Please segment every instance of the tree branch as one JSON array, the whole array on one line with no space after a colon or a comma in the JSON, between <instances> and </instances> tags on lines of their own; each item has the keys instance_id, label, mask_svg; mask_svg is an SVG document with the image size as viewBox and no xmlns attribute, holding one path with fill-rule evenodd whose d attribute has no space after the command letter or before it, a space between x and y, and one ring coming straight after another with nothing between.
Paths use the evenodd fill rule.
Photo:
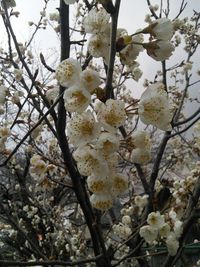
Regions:
<instances>
[{"instance_id":1,"label":"tree branch","mask_svg":"<svg viewBox=\"0 0 200 267\"><path fill-rule=\"evenodd\" d=\"M110 50L109 63L108 67L106 83L105 87L106 93L106 99L113 98L113 88L112 84L113 78L114 64L115 60L116 48L116 40L117 30L118 16L121 0L116 0L115 7L115 12L111 15L112 21L111 39Z\"/></svg>"}]
</instances>

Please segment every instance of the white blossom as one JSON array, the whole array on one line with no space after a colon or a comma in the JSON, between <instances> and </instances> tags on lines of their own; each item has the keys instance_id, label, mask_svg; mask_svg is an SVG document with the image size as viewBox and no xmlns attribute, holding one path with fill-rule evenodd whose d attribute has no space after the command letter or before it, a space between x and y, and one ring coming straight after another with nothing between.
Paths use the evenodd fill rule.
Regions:
<instances>
[{"instance_id":1,"label":"white blossom","mask_svg":"<svg viewBox=\"0 0 200 267\"><path fill-rule=\"evenodd\" d=\"M171 115L168 97L166 91L165 93L164 87L162 83L157 83L150 85L144 92L141 97L139 104L138 111L139 116L141 120L144 124L151 124L162 130L166 131L171 129L171 124L170 126L171 119Z\"/></svg>"},{"instance_id":2,"label":"white blossom","mask_svg":"<svg viewBox=\"0 0 200 267\"><path fill-rule=\"evenodd\" d=\"M82 84L76 84L72 86L65 90L63 97L65 105L66 110L70 112L76 112L81 113L86 110L91 101L91 97L90 93L86 90Z\"/></svg>"},{"instance_id":3,"label":"white blossom","mask_svg":"<svg viewBox=\"0 0 200 267\"><path fill-rule=\"evenodd\" d=\"M100 150L103 155L103 156L105 159L109 167L110 171L113 170L114 170L118 163L118 153L116 152L110 154L106 154L105 151Z\"/></svg>"},{"instance_id":4,"label":"white blossom","mask_svg":"<svg viewBox=\"0 0 200 267\"><path fill-rule=\"evenodd\" d=\"M10 128L4 127L0 127L0 142L5 142L10 135L11 133L9 129Z\"/></svg>"},{"instance_id":5,"label":"white blossom","mask_svg":"<svg viewBox=\"0 0 200 267\"><path fill-rule=\"evenodd\" d=\"M163 226L165 222L164 219L164 215L161 215L159 211L155 212L152 212L148 215L147 222L150 226L155 228L158 229L162 226Z\"/></svg>"},{"instance_id":6,"label":"white blossom","mask_svg":"<svg viewBox=\"0 0 200 267\"><path fill-rule=\"evenodd\" d=\"M160 228L159 226L159 235L162 237L167 237L169 235L170 231L170 225L168 223L164 223Z\"/></svg>"},{"instance_id":7,"label":"white blossom","mask_svg":"<svg viewBox=\"0 0 200 267\"><path fill-rule=\"evenodd\" d=\"M171 256L175 256L179 247L179 243L177 239L176 238L175 234L171 232L168 236L166 240L166 243L169 255Z\"/></svg>"},{"instance_id":8,"label":"white blossom","mask_svg":"<svg viewBox=\"0 0 200 267\"><path fill-rule=\"evenodd\" d=\"M122 217L122 223L126 225L130 225L131 223L131 217L128 215L126 215Z\"/></svg>"},{"instance_id":9,"label":"white blossom","mask_svg":"<svg viewBox=\"0 0 200 267\"><path fill-rule=\"evenodd\" d=\"M31 165L30 170L31 175L34 177L39 176L39 177L45 174L47 168L46 163L42 160L40 156L36 155L33 155L30 161Z\"/></svg>"},{"instance_id":10,"label":"white blossom","mask_svg":"<svg viewBox=\"0 0 200 267\"><path fill-rule=\"evenodd\" d=\"M154 240L155 241L158 235L158 230L155 228L149 225L146 225L141 227L139 232L140 236L144 238L146 242L151 244Z\"/></svg>"},{"instance_id":11,"label":"white blossom","mask_svg":"<svg viewBox=\"0 0 200 267\"><path fill-rule=\"evenodd\" d=\"M89 190L94 193L101 194L107 194L109 191L111 183L109 182L109 178L105 176L98 176L95 174L93 174L87 178L87 182Z\"/></svg>"},{"instance_id":12,"label":"white blossom","mask_svg":"<svg viewBox=\"0 0 200 267\"><path fill-rule=\"evenodd\" d=\"M150 34L157 39L162 40L171 40L171 39L173 35L173 25L171 21L167 18L161 18L154 21L146 28L145 28L143 32L145 33L149 33Z\"/></svg>"},{"instance_id":13,"label":"white blossom","mask_svg":"<svg viewBox=\"0 0 200 267\"><path fill-rule=\"evenodd\" d=\"M135 131L128 139L128 145L129 143L131 147L136 148L140 148L144 149L148 147L150 147L150 137L148 133L147 132L138 130L139 131Z\"/></svg>"},{"instance_id":14,"label":"white blossom","mask_svg":"<svg viewBox=\"0 0 200 267\"><path fill-rule=\"evenodd\" d=\"M136 205L141 208L142 208L147 204L148 200L148 198L149 196L145 194L146 195L140 196L141 195L136 196L134 200Z\"/></svg>"},{"instance_id":15,"label":"white blossom","mask_svg":"<svg viewBox=\"0 0 200 267\"><path fill-rule=\"evenodd\" d=\"M85 145L86 144L97 138L100 133L100 126L95 120L94 116L91 111L87 111L80 114L75 114L69 122L68 133L70 143L71 143L77 146Z\"/></svg>"},{"instance_id":16,"label":"white blossom","mask_svg":"<svg viewBox=\"0 0 200 267\"><path fill-rule=\"evenodd\" d=\"M98 176L106 176L108 173L108 167L107 163L103 158L101 154L95 149L94 149L90 146L86 145L88 146L83 146L78 148L74 153L74 158L77 162L77 165L79 170L82 175L88 176L93 174L94 173Z\"/></svg>"},{"instance_id":17,"label":"white blossom","mask_svg":"<svg viewBox=\"0 0 200 267\"><path fill-rule=\"evenodd\" d=\"M132 150L131 155L131 161L138 164L144 164L150 161L151 157L151 152L149 148L144 148L146 149L140 148L136 148Z\"/></svg>"},{"instance_id":18,"label":"white blossom","mask_svg":"<svg viewBox=\"0 0 200 267\"><path fill-rule=\"evenodd\" d=\"M58 66L56 70L55 76L60 85L64 87L69 87L80 81L81 68L80 63L76 60L72 58L68 58L68 59L63 60Z\"/></svg>"},{"instance_id":19,"label":"white blossom","mask_svg":"<svg viewBox=\"0 0 200 267\"><path fill-rule=\"evenodd\" d=\"M120 238L125 239L126 239L130 236L132 232L130 227L125 224L121 223L120 223L116 225L113 225L113 232L119 236Z\"/></svg>"},{"instance_id":20,"label":"white blossom","mask_svg":"<svg viewBox=\"0 0 200 267\"><path fill-rule=\"evenodd\" d=\"M112 189L111 193L113 197L115 197L119 195L128 189L128 179L126 175L121 173L116 173L112 174L110 178L111 178L112 185L111 186L111 191Z\"/></svg>"},{"instance_id":21,"label":"white blossom","mask_svg":"<svg viewBox=\"0 0 200 267\"><path fill-rule=\"evenodd\" d=\"M193 64L193 62L186 62L183 66L183 73L182 71L183 74L188 71L191 70L192 70Z\"/></svg>"},{"instance_id":22,"label":"white blossom","mask_svg":"<svg viewBox=\"0 0 200 267\"><path fill-rule=\"evenodd\" d=\"M116 135L111 133L105 132L103 132L99 137L96 143L96 148L102 150L102 153L106 155L113 153L118 150L119 146L119 140Z\"/></svg>"},{"instance_id":23,"label":"white blossom","mask_svg":"<svg viewBox=\"0 0 200 267\"><path fill-rule=\"evenodd\" d=\"M176 238L180 238L181 234L182 236L183 228L183 222L179 220L176 220L174 224L174 228L173 228Z\"/></svg>"},{"instance_id":24,"label":"white blossom","mask_svg":"<svg viewBox=\"0 0 200 267\"><path fill-rule=\"evenodd\" d=\"M172 209L171 211L170 209L169 215L170 219L171 219L175 222L177 219L177 213Z\"/></svg>"},{"instance_id":25,"label":"white blossom","mask_svg":"<svg viewBox=\"0 0 200 267\"><path fill-rule=\"evenodd\" d=\"M131 72L132 76L132 77L136 82L139 81L139 80L141 77L143 73L141 69L137 67L135 68L133 68Z\"/></svg>"},{"instance_id":26,"label":"white blossom","mask_svg":"<svg viewBox=\"0 0 200 267\"><path fill-rule=\"evenodd\" d=\"M110 18L110 15L104 10L106 9L101 9L99 10L95 9L91 9L88 14L87 16L84 20L83 25L86 33L92 33L90 34L98 33L102 33L106 31L108 27Z\"/></svg>"},{"instance_id":27,"label":"white blossom","mask_svg":"<svg viewBox=\"0 0 200 267\"><path fill-rule=\"evenodd\" d=\"M147 54L151 57L157 61L163 61L169 59L169 58L172 54L172 53L175 49L172 43L168 41L162 40L157 40L152 42L144 44L143 43L143 47L147 50Z\"/></svg>"},{"instance_id":28,"label":"white blossom","mask_svg":"<svg viewBox=\"0 0 200 267\"><path fill-rule=\"evenodd\" d=\"M102 124L105 130L115 133L118 127L122 126L124 124L126 117L124 106L125 105L123 101L119 100L108 99L105 104L102 103L99 107L97 115L98 119Z\"/></svg>"},{"instance_id":29,"label":"white blossom","mask_svg":"<svg viewBox=\"0 0 200 267\"><path fill-rule=\"evenodd\" d=\"M54 87L50 89L46 92L46 97L47 99L51 104L54 103L57 98L59 94L59 87Z\"/></svg>"},{"instance_id":30,"label":"white blossom","mask_svg":"<svg viewBox=\"0 0 200 267\"><path fill-rule=\"evenodd\" d=\"M51 21L55 21L58 22L60 18L59 17L59 13L57 12L53 12L55 13L51 13L49 14L49 18Z\"/></svg>"},{"instance_id":31,"label":"white blossom","mask_svg":"<svg viewBox=\"0 0 200 267\"><path fill-rule=\"evenodd\" d=\"M16 81L21 81L21 80L23 76L22 77L23 73L23 71L24 70L15 68L14 70L14 74Z\"/></svg>"},{"instance_id":32,"label":"white blossom","mask_svg":"<svg viewBox=\"0 0 200 267\"><path fill-rule=\"evenodd\" d=\"M132 65L133 61L137 58L140 52L144 50L143 46L138 44L134 44L134 42L138 43L142 43L143 41L143 35L141 34L136 35L138 36L133 36L132 39L133 44L128 44L125 48L120 51L120 59L122 63L129 66Z\"/></svg>"},{"instance_id":33,"label":"white blossom","mask_svg":"<svg viewBox=\"0 0 200 267\"><path fill-rule=\"evenodd\" d=\"M95 34L90 37L88 45L88 50L91 55L96 58L102 57L104 58L107 63L109 59L109 49L110 39L109 35L103 34L99 35Z\"/></svg>"},{"instance_id":34,"label":"white blossom","mask_svg":"<svg viewBox=\"0 0 200 267\"><path fill-rule=\"evenodd\" d=\"M90 201L93 207L100 210L104 211L107 210L112 207L113 203L113 201L112 197L108 194L92 194L90 198Z\"/></svg>"},{"instance_id":35,"label":"white blossom","mask_svg":"<svg viewBox=\"0 0 200 267\"><path fill-rule=\"evenodd\" d=\"M101 80L100 79L99 74L98 72L91 69L88 69L84 70L81 74L81 81L86 89L91 93L93 93L96 88L101 84Z\"/></svg>"}]
</instances>

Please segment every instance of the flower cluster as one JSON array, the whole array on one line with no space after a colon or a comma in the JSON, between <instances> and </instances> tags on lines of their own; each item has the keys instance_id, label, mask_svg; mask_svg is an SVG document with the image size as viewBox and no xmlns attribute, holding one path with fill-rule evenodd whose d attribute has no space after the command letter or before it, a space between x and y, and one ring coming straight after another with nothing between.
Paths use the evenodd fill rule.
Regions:
<instances>
[{"instance_id":1,"label":"flower cluster","mask_svg":"<svg viewBox=\"0 0 200 267\"><path fill-rule=\"evenodd\" d=\"M132 147L131 156L131 161L135 163L142 164L146 163L150 160L151 156L151 147L149 134L143 131L136 131L132 136L128 138L128 145L131 149Z\"/></svg>"},{"instance_id":2,"label":"flower cluster","mask_svg":"<svg viewBox=\"0 0 200 267\"><path fill-rule=\"evenodd\" d=\"M132 65L132 71L139 66L134 66L134 62L141 50L146 49L148 55L157 61L162 61L167 59L171 56L173 51L174 51L174 47L171 41L170 41L173 35L173 31L174 31L172 22L167 18L161 18L154 21L150 21L150 25L142 30L137 31L136 33L131 36L125 34L117 40L117 49L120 50L120 58L123 64L128 65L129 69ZM142 33L146 34L150 34L150 41L146 43L145 41L143 44L143 37Z\"/></svg>"},{"instance_id":3,"label":"flower cluster","mask_svg":"<svg viewBox=\"0 0 200 267\"><path fill-rule=\"evenodd\" d=\"M113 230L114 234L115 234L121 238L123 239L127 239L131 234L132 232L130 227L125 223L120 223L116 225L113 225Z\"/></svg>"},{"instance_id":4,"label":"flower cluster","mask_svg":"<svg viewBox=\"0 0 200 267\"><path fill-rule=\"evenodd\" d=\"M159 241L161 242L165 242L168 250L168 252L171 256L175 255L179 247L179 243L178 239L179 239L181 235L183 230L182 226L182 222L178 219L176 214L175 211L171 210L166 216L166 218L163 214L162 216L159 211L150 213L148 216L147 221L148 225L142 226L140 229L140 236L143 237L148 244L155 244Z\"/></svg>"},{"instance_id":5,"label":"flower cluster","mask_svg":"<svg viewBox=\"0 0 200 267\"><path fill-rule=\"evenodd\" d=\"M130 40L125 40L128 39L128 35L125 35L121 37L117 40L117 44L122 38L124 44L129 43L119 52L119 56L122 63L123 64L126 66L128 73L129 71L132 75L132 78L136 81L138 81L142 75L142 72L140 68L139 69L139 64L136 60L140 52L144 50L143 46L141 44L143 41L143 35L141 34L136 35L138 36L132 36L134 37L129 36Z\"/></svg>"},{"instance_id":6,"label":"flower cluster","mask_svg":"<svg viewBox=\"0 0 200 267\"><path fill-rule=\"evenodd\" d=\"M135 34L129 35L125 29L117 29L116 44L116 51L119 52L119 56L121 63L125 65L127 69L127 72L131 74L132 78L136 81L138 81L142 75L142 72L139 67L139 63L135 61L137 58L140 52L146 49L148 55L154 59L158 61L162 61L167 59L171 56L174 49L174 45L170 41L173 35L173 25L171 21L167 18L161 18L154 21L150 22L150 25L142 30L138 30ZM99 8L101 9L94 8L89 11L87 16L83 22L83 27L86 33L91 34L88 44L88 50L91 55L95 58L103 57L106 64L109 62L109 53L110 41L111 29L109 21L110 19L110 14L107 13L105 9ZM143 34L150 34L150 41L147 43L143 42Z\"/></svg>"},{"instance_id":7,"label":"flower cluster","mask_svg":"<svg viewBox=\"0 0 200 267\"><path fill-rule=\"evenodd\" d=\"M56 74L55 76L60 85L67 88L65 92L63 97L65 102L65 107L67 111L71 112L75 112L82 113L89 105L91 101L91 95L98 86L100 85L101 81L99 75L95 70L89 69L82 71L80 64L77 60L70 58L62 61L59 65L56 70Z\"/></svg>"},{"instance_id":8,"label":"flower cluster","mask_svg":"<svg viewBox=\"0 0 200 267\"><path fill-rule=\"evenodd\" d=\"M173 187L170 190L172 194L174 202L174 208L179 216L180 217L182 217L188 204L188 197L193 191L198 180L200 175L200 166L198 165L196 165L196 169L195 167L191 172L192 173L183 179L175 179L173 183Z\"/></svg>"},{"instance_id":9,"label":"flower cluster","mask_svg":"<svg viewBox=\"0 0 200 267\"><path fill-rule=\"evenodd\" d=\"M110 15L103 9L98 10L95 8L89 11L88 15L84 20L83 25L85 32L91 34L88 45L88 50L91 55L96 58L103 57L106 62L110 61L109 60L109 55L110 35L110 25L109 21L110 19Z\"/></svg>"},{"instance_id":10,"label":"flower cluster","mask_svg":"<svg viewBox=\"0 0 200 267\"><path fill-rule=\"evenodd\" d=\"M142 30L142 32L146 34L146 33L150 34L151 38L149 43L147 43L143 44L143 47L147 50L147 54L157 61L162 61L167 59L171 56L173 51L174 51L174 47L172 43L170 41L173 35L173 25L171 21L167 18L161 18L151 22L149 26Z\"/></svg>"},{"instance_id":11,"label":"flower cluster","mask_svg":"<svg viewBox=\"0 0 200 267\"><path fill-rule=\"evenodd\" d=\"M99 101L93 111L88 107L91 101L91 95L95 93L95 89L100 85L101 81L97 72L91 69L81 70L81 66L76 60L69 58L60 63L56 71L56 78L62 87L67 87L63 96L66 110L73 113L72 117L68 125L67 133L69 138L69 142L77 148L73 155L81 175L88 176L87 182L89 190L93 193L90 199L93 206L98 209L105 210L111 207L113 203L113 199L127 189L128 185L128 178L123 174L119 173L117 169L118 160L117 151L119 147L119 139L117 135L117 129L124 124L126 118L126 114L123 101L119 100L108 99L105 103ZM92 29L98 32L102 20L101 13L95 14L93 9L92 13L88 15L93 17L92 24L87 25L87 18L86 21L86 29L89 33Z\"/></svg>"},{"instance_id":12,"label":"flower cluster","mask_svg":"<svg viewBox=\"0 0 200 267\"><path fill-rule=\"evenodd\" d=\"M130 203L121 209L121 215L123 216L122 223L124 223L124 220L127 221L131 221L126 219L127 217L132 218L136 216L140 216L144 208L148 202L148 195L144 194L145 195L136 195L133 200L133 202L131 198L131 203ZM128 225L130 225L129 222Z\"/></svg>"}]
</instances>

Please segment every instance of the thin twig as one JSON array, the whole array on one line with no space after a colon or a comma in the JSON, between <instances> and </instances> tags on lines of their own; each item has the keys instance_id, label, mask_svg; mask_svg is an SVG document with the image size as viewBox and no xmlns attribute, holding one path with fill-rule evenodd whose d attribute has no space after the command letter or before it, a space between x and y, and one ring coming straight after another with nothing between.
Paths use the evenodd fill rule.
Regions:
<instances>
[{"instance_id":1,"label":"thin twig","mask_svg":"<svg viewBox=\"0 0 200 267\"><path fill-rule=\"evenodd\" d=\"M182 130L170 135L170 138L175 137L173 136L179 135L183 133L192 127L200 118L200 116L195 119L195 120Z\"/></svg>"},{"instance_id":2,"label":"thin twig","mask_svg":"<svg viewBox=\"0 0 200 267\"><path fill-rule=\"evenodd\" d=\"M197 116L200 112L200 107L199 110L198 108L196 112L195 112L189 117L182 121L180 121L176 123L173 124L174 128L175 127L179 126L188 122Z\"/></svg>"},{"instance_id":3,"label":"thin twig","mask_svg":"<svg viewBox=\"0 0 200 267\"><path fill-rule=\"evenodd\" d=\"M158 19L159 18L155 12L151 7L152 6L150 0L147 0L147 3L149 7L149 9L152 15L155 19Z\"/></svg>"},{"instance_id":4,"label":"thin twig","mask_svg":"<svg viewBox=\"0 0 200 267\"><path fill-rule=\"evenodd\" d=\"M48 109L48 110L39 120L25 135L16 146L9 156L8 157L4 162L0 164L0 167L5 166L8 162L18 150L19 148L25 141L30 135L42 122L47 116L57 104L60 100L60 98L63 96L61 95L60 95L53 105Z\"/></svg>"},{"instance_id":5,"label":"thin twig","mask_svg":"<svg viewBox=\"0 0 200 267\"><path fill-rule=\"evenodd\" d=\"M48 66L42 53L40 53L40 58L41 62L46 69L53 73L56 71L53 69L49 66Z\"/></svg>"}]
</instances>

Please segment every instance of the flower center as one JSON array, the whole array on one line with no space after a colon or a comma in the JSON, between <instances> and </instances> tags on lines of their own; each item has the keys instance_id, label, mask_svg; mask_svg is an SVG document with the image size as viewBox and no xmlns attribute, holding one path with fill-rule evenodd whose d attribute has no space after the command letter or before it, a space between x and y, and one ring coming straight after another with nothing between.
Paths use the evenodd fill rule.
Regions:
<instances>
[{"instance_id":1,"label":"flower center","mask_svg":"<svg viewBox=\"0 0 200 267\"><path fill-rule=\"evenodd\" d=\"M72 65L69 64L66 66L65 75L68 80L72 75L73 73L73 69Z\"/></svg>"},{"instance_id":2,"label":"flower center","mask_svg":"<svg viewBox=\"0 0 200 267\"><path fill-rule=\"evenodd\" d=\"M93 131L93 127L94 129L93 124L94 123L92 123L88 121L89 122L85 122L81 125L80 130L83 135L92 135Z\"/></svg>"},{"instance_id":3,"label":"flower center","mask_svg":"<svg viewBox=\"0 0 200 267\"><path fill-rule=\"evenodd\" d=\"M72 97L76 98L75 99L75 103L80 103L78 104L85 103L87 101L86 97L84 95L81 91L77 91L77 92L72 93Z\"/></svg>"}]
</instances>

